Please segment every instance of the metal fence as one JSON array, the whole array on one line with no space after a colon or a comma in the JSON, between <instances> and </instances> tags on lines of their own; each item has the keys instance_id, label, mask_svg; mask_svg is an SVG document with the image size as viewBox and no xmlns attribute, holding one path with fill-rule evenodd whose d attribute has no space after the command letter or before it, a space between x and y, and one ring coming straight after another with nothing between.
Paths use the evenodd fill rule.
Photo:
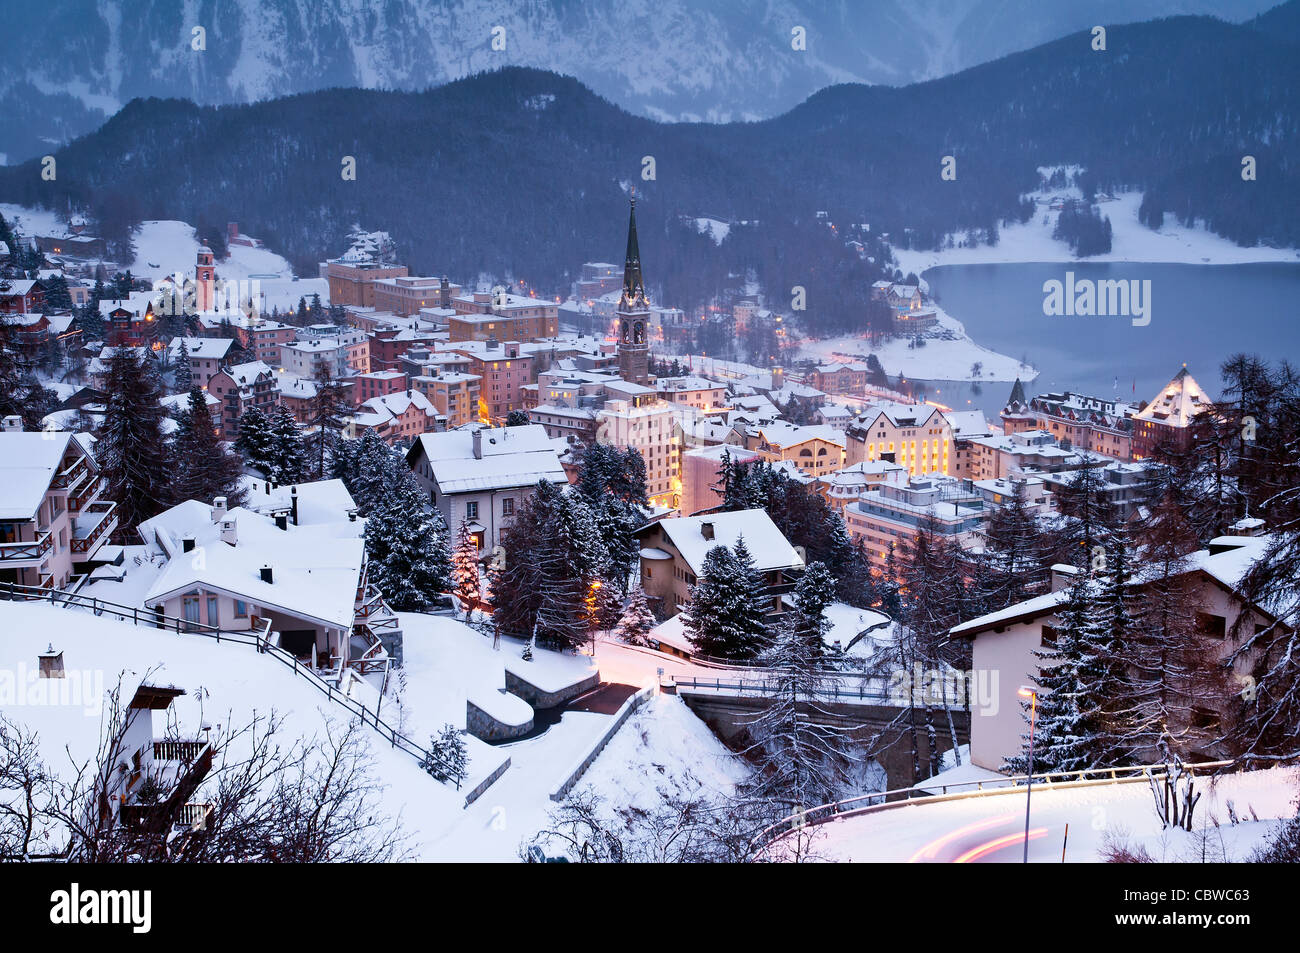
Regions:
<instances>
[{"instance_id":1,"label":"metal fence","mask_svg":"<svg viewBox=\"0 0 1300 953\"><path fill-rule=\"evenodd\" d=\"M1030 775L1016 775L1003 778L953 783L941 786L944 793L937 795L915 787L885 791L832 802L796 812L763 829L751 839L751 851L759 853L792 831L840 819L894 808L911 801L929 804L986 796L1011 794L1022 790ZM1032 774L1034 785L1042 784L1048 789L1065 787L1070 788L1136 782L1164 777L1168 771L1164 764L1157 764ZM1217 772L1225 768L1235 768L1241 763L1232 759L1194 764L1181 764L1181 770L1190 774ZM948 792L948 788L974 788L970 790Z\"/></svg>"},{"instance_id":2,"label":"metal fence","mask_svg":"<svg viewBox=\"0 0 1300 953\"><path fill-rule=\"evenodd\" d=\"M47 601L54 605L83 608L98 616L106 613L134 624L214 639L218 643L237 643L254 647L258 653L268 656L291 670L335 704L340 705L359 718L363 724L371 726L393 746L415 757L422 767L432 764L451 772L452 766L447 759L411 740L362 704L320 677L309 665L302 664L298 658L271 641L271 620L267 620L262 630L225 630L209 625L167 616L155 610L128 606L77 593L4 583L0 585L0 595L14 601Z\"/></svg>"}]
</instances>

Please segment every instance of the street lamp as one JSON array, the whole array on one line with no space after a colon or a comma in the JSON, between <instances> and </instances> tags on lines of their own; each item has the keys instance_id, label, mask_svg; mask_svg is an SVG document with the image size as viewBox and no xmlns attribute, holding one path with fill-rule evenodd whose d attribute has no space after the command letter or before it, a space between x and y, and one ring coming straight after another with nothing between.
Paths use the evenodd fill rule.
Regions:
<instances>
[{"instance_id":1,"label":"street lamp","mask_svg":"<svg viewBox=\"0 0 1300 953\"><path fill-rule=\"evenodd\" d=\"M1032 790L1033 759L1037 693L1033 688L1022 686L1017 693L1022 697L1030 698L1031 704L1031 725L1030 729L1027 780L1025 835L1023 861L1026 865L1028 861L1028 849L1030 826L1030 802Z\"/></svg>"}]
</instances>

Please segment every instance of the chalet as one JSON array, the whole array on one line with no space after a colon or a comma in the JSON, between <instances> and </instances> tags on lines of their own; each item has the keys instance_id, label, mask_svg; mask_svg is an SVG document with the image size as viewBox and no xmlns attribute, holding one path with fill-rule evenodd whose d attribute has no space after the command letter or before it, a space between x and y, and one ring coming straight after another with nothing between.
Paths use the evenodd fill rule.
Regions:
<instances>
[{"instance_id":1,"label":"chalet","mask_svg":"<svg viewBox=\"0 0 1300 953\"><path fill-rule=\"evenodd\" d=\"M219 371L226 360L234 343L233 339L176 336L170 343L167 350L169 363L174 367L179 360L183 343L191 371L193 386L206 390L211 379Z\"/></svg>"},{"instance_id":2,"label":"chalet","mask_svg":"<svg viewBox=\"0 0 1300 953\"><path fill-rule=\"evenodd\" d=\"M405 391L374 397L362 403L353 417L349 426L350 435L355 437L367 430L372 430L391 446L409 446L419 435L436 430L440 415L434 406L422 392L411 388Z\"/></svg>"},{"instance_id":3,"label":"chalet","mask_svg":"<svg viewBox=\"0 0 1300 953\"><path fill-rule=\"evenodd\" d=\"M255 361L230 367L224 367L211 377L208 383L208 392L221 401L220 428L224 439L234 439L238 434L240 418L248 408L255 406L271 417L279 403L279 393L276 375L268 365L259 361Z\"/></svg>"},{"instance_id":4,"label":"chalet","mask_svg":"<svg viewBox=\"0 0 1300 953\"><path fill-rule=\"evenodd\" d=\"M805 568L803 556L789 542L764 510L752 509L659 520L639 529L641 585L648 598L669 615L686 608L690 600L690 589L704 573L704 562L709 551L717 546L734 547L742 537L754 561L755 570L762 576L765 588L763 603L769 615L775 616L787 611L782 597L794 590L794 578Z\"/></svg>"},{"instance_id":5,"label":"chalet","mask_svg":"<svg viewBox=\"0 0 1300 953\"><path fill-rule=\"evenodd\" d=\"M46 302L46 289L41 281L33 279L18 279L0 278L0 314L36 314L44 311Z\"/></svg>"},{"instance_id":6,"label":"chalet","mask_svg":"<svg viewBox=\"0 0 1300 953\"><path fill-rule=\"evenodd\" d=\"M483 552L499 546L501 533L513 520L515 513L541 480L561 485L569 482L555 440L548 436L545 427L535 425L495 428L481 427L420 435L407 454L407 462L454 534L464 521Z\"/></svg>"},{"instance_id":7,"label":"chalet","mask_svg":"<svg viewBox=\"0 0 1300 953\"><path fill-rule=\"evenodd\" d=\"M379 683L386 676L390 660L400 660L401 632L398 620L368 580L363 521L358 521L347 493L332 485L306 484L276 491L271 501L251 497L260 510L241 507L227 510L225 498L217 498L212 505L186 500L139 525L140 538L158 553L163 566L153 579L143 599L145 606L194 626L266 634L273 643L301 659L328 679L338 681L348 668Z\"/></svg>"}]
</instances>

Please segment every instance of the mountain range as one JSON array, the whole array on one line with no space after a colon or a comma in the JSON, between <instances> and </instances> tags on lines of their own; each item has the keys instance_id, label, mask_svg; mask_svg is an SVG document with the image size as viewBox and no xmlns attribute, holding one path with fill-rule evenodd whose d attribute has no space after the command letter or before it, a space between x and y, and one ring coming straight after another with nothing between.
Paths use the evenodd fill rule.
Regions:
<instances>
[{"instance_id":1,"label":"mountain range","mask_svg":"<svg viewBox=\"0 0 1300 953\"><path fill-rule=\"evenodd\" d=\"M416 91L503 66L529 66L568 75L630 112L655 119L720 121L770 118L785 112L825 86L843 83L903 85L942 76L1100 24L1133 22L1177 14L1212 14L1232 22L1264 11L1273 0L744 0L432 0L215 0L186 5L171 0L50 0L8 5L0 32L0 154L14 164L92 130L133 98L183 98L205 105L245 103L335 87ZM203 27L203 50L193 50L195 27ZM794 50L795 27L803 29L804 49Z\"/></svg>"},{"instance_id":2,"label":"mountain range","mask_svg":"<svg viewBox=\"0 0 1300 953\"><path fill-rule=\"evenodd\" d=\"M1095 51L1087 30L944 78L900 87L836 84L771 120L718 124L657 122L614 105L571 77L517 66L477 75L419 93L334 88L245 105L203 106L177 99L135 99L95 132L56 150L58 179L45 182L37 160L0 170L0 196L20 204L87 210L110 239L124 240L133 221L173 218L197 223L205 236L218 234L229 219L286 254L302 274L344 249L352 225L389 230L415 273L447 274L470 283L482 274L521 280L544 294L565 292L582 260L619 260L629 189L636 187L647 281L667 291L656 300L690 308L751 277L770 290L806 287L811 319L828 328L852 326L870 280L881 275L883 233L896 245L933 248L954 228L977 229L992 239L1003 221L1024 221L1032 210L1022 195L1039 186L1042 165L1082 164L1085 189L1144 190L1143 220L1198 222L1243 244L1300 245L1300 179L1293 155L1300 130L1300 66L1294 25L1300 0L1291 0L1260 24L1234 25L1207 16L1172 18L1110 29L1106 51ZM731 224L721 244L699 231L700 216ZM863 239L870 262L844 251L849 236ZM1242 158L1255 158L1256 179L1242 179ZM355 181L341 175L345 156L355 159ZM956 179L944 178L950 156Z\"/></svg>"}]
</instances>

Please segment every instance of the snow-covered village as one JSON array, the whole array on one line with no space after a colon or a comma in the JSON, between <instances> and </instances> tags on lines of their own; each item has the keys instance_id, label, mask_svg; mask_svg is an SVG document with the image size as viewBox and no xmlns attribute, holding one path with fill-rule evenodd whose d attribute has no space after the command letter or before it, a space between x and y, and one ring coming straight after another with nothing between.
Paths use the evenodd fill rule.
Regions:
<instances>
[{"instance_id":1,"label":"snow-covered village","mask_svg":"<svg viewBox=\"0 0 1300 953\"><path fill-rule=\"evenodd\" d=\"M631 3L593 4L561 44L548 25L474 3L463 63L409 76L375 64L444 3L396 3L392 23L334 22L368 52L307 81L272 64L302 54L279 3L209 23L127 25L122 2L55 2L17 17L48 58L67 33L157 60L150 77L74 72L24 53L33 109L3 121L0 167L0 861L67 880L65 865L286 863L741 864L919 863L1246 865L1300 861L1300 395L1294 143L1299 4L1196 4L1152 3L1145 22L1095 27L1053 4L1020 45L974 50L914 22L939 59L882 77L818 47L838 31L868 60L879 41L848 11L767 12L692 54L707 62L747 35L746 54L784 76L770 106L678 76L662 86L579 53L630 17ZM1066 126L1101 98L1132 122L1125 160ZM50 923L106 923L72 883ZM1162 144L1194 127L1198 153L1173 168L1151 124ZM1237 886L1141 876L1129 888ZM1204 113L1150 117L1179 96ZM975 0L944 0L940 16L974 15ZM1106 894L1103 919L1143 908ZM1269 107L1231 84L1271 84ZM853 156L860 147L879 157L864 181ZM710 19L762 5L718 0ZM0 96L24 93L0 66ZM64 126L33 118L64 107Z\"/></svg>"}]
</instances>

